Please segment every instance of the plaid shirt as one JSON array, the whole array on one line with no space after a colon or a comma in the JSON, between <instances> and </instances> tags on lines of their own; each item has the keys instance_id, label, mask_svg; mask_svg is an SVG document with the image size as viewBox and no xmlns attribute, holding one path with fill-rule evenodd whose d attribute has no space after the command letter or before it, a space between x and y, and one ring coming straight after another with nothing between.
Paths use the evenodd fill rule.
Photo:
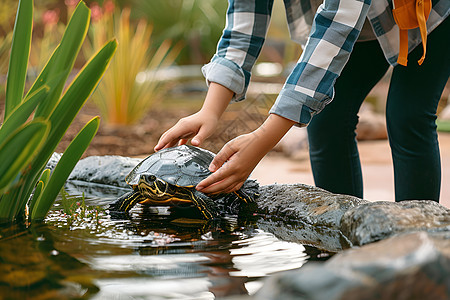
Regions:
<instances>
[{"instance_id":1,"label":"plaid shirt","mask_svg":"<svg viewBox=\"0 0 450 300\"><path fill-rule=\"evenodd\" d=\"M304 125L308 124L313 115L321 111L333 98L335 81L345 65L362 28L365 19L368 18L388 62L392 65L396 65L399 46L398 38L399 32L392 15L392 0L373 0L371 5L371 0L325 0L315 14L312 10L310 0L284 0L288 24L292 40L301 43L304 49L295 67L287 79L270 112ZM219 42L216 53L212 59L202 70L207 82L216 82L235 92L233 100L238 101L244 99L251 75L251 70L260 52L264 42L271 15L274 0L229 0L229 7L227 12L226 27ZM450 0L433 0L433 8L427 22L428 34L448 16L450 9ZM419 30L409 30L409 47L410 51L421 42Z\"/></svg>"}]
</instances>

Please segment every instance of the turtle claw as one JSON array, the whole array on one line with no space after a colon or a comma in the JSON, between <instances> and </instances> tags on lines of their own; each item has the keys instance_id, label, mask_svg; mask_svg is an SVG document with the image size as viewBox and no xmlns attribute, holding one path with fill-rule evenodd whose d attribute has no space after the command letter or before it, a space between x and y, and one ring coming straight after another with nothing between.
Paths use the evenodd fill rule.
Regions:
<instances>
[{"instance_id":1,"label":"turtle claw","mask_svg":"<svg viewBox=\"0 0 450 300\"><path fill-rule=\"evenodd\" d=\"M114 202L109 205L109 208L110 214L117 214L115 215L121 214L123 215L127 213L133 206L141 201L142 201L142 197L140 193L135 191L131 191L123 195Z\"/></svg>"},{"instance_id":2,"label":"turtle claw","mask_svg":"<svg viewBox=\"0 0 450 300\"><path fill-rule=\"evenodd\" d=\"M192 199L194 203L204 217L207 220L220 218L220 214L217 205L213 200L203 193L200 192L194 189L193 195Z\"/></svg>"}]
</instances>

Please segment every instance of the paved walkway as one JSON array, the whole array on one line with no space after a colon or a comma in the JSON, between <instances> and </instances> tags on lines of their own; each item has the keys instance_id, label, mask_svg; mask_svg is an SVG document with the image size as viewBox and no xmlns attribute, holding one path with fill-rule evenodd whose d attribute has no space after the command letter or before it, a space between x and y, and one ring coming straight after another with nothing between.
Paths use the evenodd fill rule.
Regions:
<instances>
[{"instance_id":1,"label":"paved walkway","mask_svg":"<svg viewBox=\"0 0 450 300\"><path fill-rule=\"evenodd\" d=\"M381 140L379 141L369 141L359 142L360 157L362 161L365 199L372 201L383 200L394 201L394 192L392 162L389 145L387 140ZM260 184L283 183L294 183L298 182L313 185L314 183L307 153L305 153L305 160L298 161L294 161L279 155L269 155L263 159L254 171L251 177L258 180ZM450 133L440 133L439 138L441 150L442 170L441 204L450 208Z\"/></svg>"}]
</instances>

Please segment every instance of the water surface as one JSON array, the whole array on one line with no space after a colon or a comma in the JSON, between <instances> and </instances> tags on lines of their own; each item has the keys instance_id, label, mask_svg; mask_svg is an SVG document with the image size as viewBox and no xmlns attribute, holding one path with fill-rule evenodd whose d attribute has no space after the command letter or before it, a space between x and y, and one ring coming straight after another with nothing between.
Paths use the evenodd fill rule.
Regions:
<instances>
[{"instance_id":1,"label":"water surface","mask_svg":"<svg viewBox=\"0 0 450 300\"><path fill-rule=\"evenodd\" d=\"M69 201L59 198L43 224L37 224L27 228L15 226L0 229L0 294L6 299L74 299L78 298L93 299L209 299L233 295L252 295L262 286L264 278L278 272L299 268L309 261L325 259L328 254L311 247L279 240L272 234L259 229L255 220L240 221L230 220L230 225L225 229L220 226L206 226L204 222L175 218L167 208L143 208L138 206L133 210L129 219L113 219L104 208L122 192L116 190L109 193L88 193L85 203L89 210L83 210L79 198L71 198L80 195L79 191L69 187ZM74 215L67 214L67 203L73 199Z\"/></svg>"}]
</instances>

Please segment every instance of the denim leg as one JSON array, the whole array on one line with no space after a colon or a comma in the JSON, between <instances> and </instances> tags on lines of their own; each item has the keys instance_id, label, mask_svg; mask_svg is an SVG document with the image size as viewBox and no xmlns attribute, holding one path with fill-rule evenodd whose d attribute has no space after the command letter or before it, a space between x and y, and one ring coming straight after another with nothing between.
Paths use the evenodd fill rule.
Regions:
<instances>
[{"instance_id":1,"label":"denim leg","mask_svg":"<svg viewBox=\"0 0 450 300\"><path fill-rule=\"evenodd\" d=\"M362 103L370 91L386 72L389 66L385 59L380 47L377 41L369 41L356 43L348 62L336 82L334 99L322 112L315 116L307 127L308 133L310 158L314 179L316 186L323 188L334 193L353 195L362 198L363 194L363 188L362 175L355 131L358 120L357 114Z\"/></svg>"},{"instance_id":2,"label":"denim leg","mask_svg":"<svg viewBox=\"0 0 450 300\"><path fill-rule=\"evenodd\" d=\"M450 34L450 23L448 19L432 32L428 37L426 59L420 67L417 63L422 54L421 44L408 55L408 67L398 66L394 68L389 91L386 112L389 140L393 157L395 188L395 201L425 199L439 201L441 180L441 167L439 147L435 121L437 106L446 83L450 74L450 43L448 38Z\"/></svg>"}]
</instances>

